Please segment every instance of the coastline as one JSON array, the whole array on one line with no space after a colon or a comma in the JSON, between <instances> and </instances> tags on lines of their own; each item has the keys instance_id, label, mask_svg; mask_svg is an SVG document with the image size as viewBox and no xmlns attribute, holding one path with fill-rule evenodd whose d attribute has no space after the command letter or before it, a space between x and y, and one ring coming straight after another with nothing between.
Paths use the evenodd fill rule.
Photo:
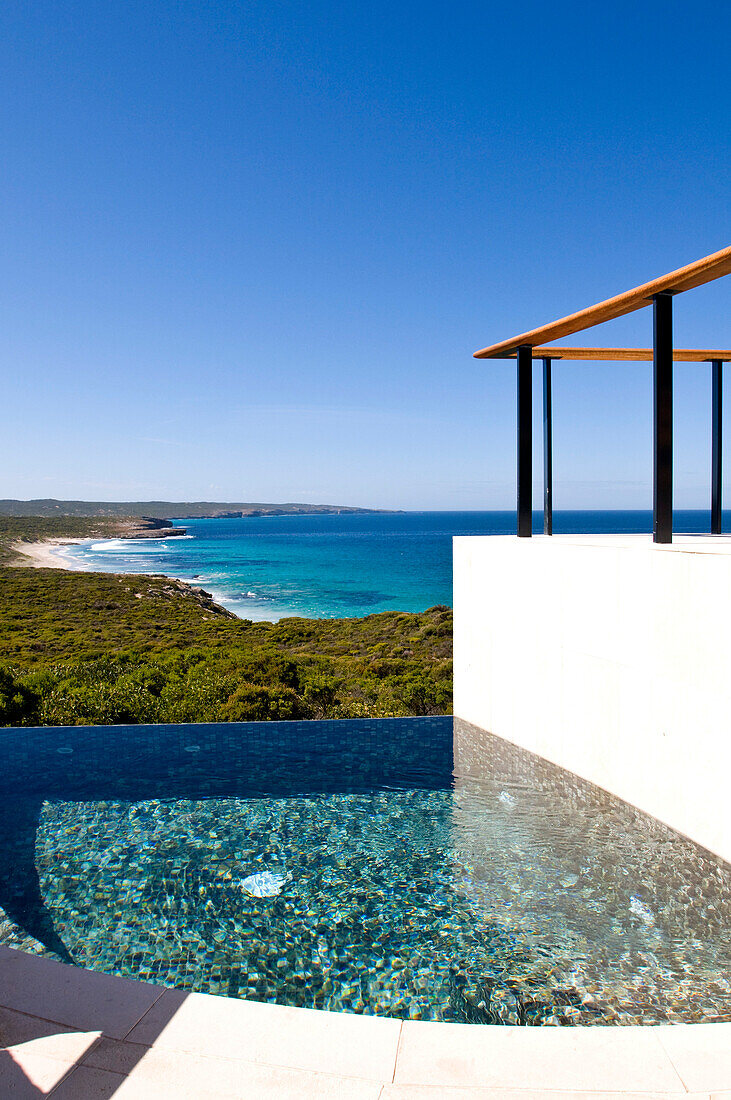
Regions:
<instances>
[{"instance_id":1,"label":"coastline","mask_svg":"<svg viewBox=\"0 0 731 1100\"><path fill-rule=\"evenodd\" d=\"M51 569L73 572L102 573L112 576L150 576L164 577L171 586L192 596L206 611L241 621L274 623L288 617L300 618L307 617L293 609L272 617L271 613L259 614L253 609L241 608L228 599L225 592L205 589L195 581L170 572L161 572L153 563L150 569L139 573L135 570L130 574L123 569L98 566L83 560L82 556L62 553L66 549L72 552L74 547L96 542L113 541L155 541L187 535L187 529L183 525L174 527L171 521L146 517L138 522L117 522L113 530L98 535L82 537L60 536L34 541L15 540L8 545L14 557L8 564L20 568Z\"/></svg>"},{"instance_id":2,"label":"coastline","mask_svg":"<svg viewBox=\"0 0 731 1100\"><path fill-rule=\"evenodd\" d=\"M27 560L15 560L11 563L17 567L44 568L62 569L69 571L85 571L81 564L69 558L63 558L59 552L64 546L78 545L90 541L85 538L53 538L35 542L18 541L11 543L10 548L13 553Z\"/></svg>"},{"instance_id":3,"label":"coastline","mask_svg":"<svg viewBox=\"0 0 731 1100\"><path fill-rule=\"evenodd\" d=\"M187 529L187 541L172 545L162 536L175 530L170 522L149 537L137 540L140 524L128 517L125 532L117 520L36 519L8 524L17 564L41 568L132 576L140 574L164 576L207 589L218 604L243 621L275 623L282 619L356 619L387 611L415 613L432 606L450 605L449 560L452 528L475 527L481 531L486 522L479 518L420 515L416 516L330 517L327 521L303 516L234 518L223 521L172 521Z\"/></svg>"},{"instance_id":4,"label":"coastline","mask_svg":"<svg viewBox=\"0 0 731 1100\"><path fill-rule=\"evenodd\" d=\"M86 567L74 559L61 556L60 552L64 547L82 544L90 540L83 538L63 538L59 537L36 542L14 542L11 546L12 551L28 560L12 562L17 567L55 569L73 572L98 572ZM159 573L157 577L163 577L167 583L162 590L166 595L173 595L177 592L191 597L208 614L234 619L242 618L217 602L211 593L200 587L178 578ZM126 576L122 573L111 573L110 576ZM141 577L149 577L155 574L137 574Z\"/></svg>"},{"instance_id":5,"label":"coastline","mask_svg":"<svg viewBox=\"0 0 731 1100\"><path fill-rule=\"evenodd\" d=\"M139 519L126 519L113 521L113 530L96 535L92 534L82 537L60 536L34 541L15 539L10 544L11 552L22 559L13 562L17 567L53 568L71 571L86 571L86 567L79 562L61 557L62 548L107 539L162 539L187 535L186 527L174 527L172 521L150 517L144 517Z\"/></svg>"},{"instance_id":6,"label":"coastline","mask_svg":"<svg viewBox=\"0 0 731 1100\"><path fill-rule=\"evenodd\" d=\"M52 569L73 572L101 572L71 556L64 556L62 550L97 540L86 537L54 537L33 542L17 540L9 545L14 557L9 564L17 568ZM243 621L246 616L239 615L219 601L219 597L203 588L179 577L168 574L145 573L138 576L164 576L169 585L167 590L170 595L174 589L194 598L206 612ZM163 538L185 533L185 528L163 529L146 527L137 529L132 528L125 533L116 533L111 537L120 539ZM114 576L125 576L125 572L105 571Z\"/></svg>"}]
</instances>

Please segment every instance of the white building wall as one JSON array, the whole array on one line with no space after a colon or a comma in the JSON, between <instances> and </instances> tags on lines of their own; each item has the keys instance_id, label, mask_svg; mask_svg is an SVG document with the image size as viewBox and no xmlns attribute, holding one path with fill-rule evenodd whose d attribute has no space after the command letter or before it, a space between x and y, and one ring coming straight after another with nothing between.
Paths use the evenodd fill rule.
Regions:
<instances>
[{"instance_id":1,"label":"white building wall","mask_svg":"<svg viewBox=\"0 0 731 1100\"><path fill-rule=\"evenodd\" d=\"M731 539L677 538L671 547L655 546L646 536L562 536L525 538L493 536L454 539L454 715L550 760L620 796L731 862Z\"/></svg>"}]
</instances>

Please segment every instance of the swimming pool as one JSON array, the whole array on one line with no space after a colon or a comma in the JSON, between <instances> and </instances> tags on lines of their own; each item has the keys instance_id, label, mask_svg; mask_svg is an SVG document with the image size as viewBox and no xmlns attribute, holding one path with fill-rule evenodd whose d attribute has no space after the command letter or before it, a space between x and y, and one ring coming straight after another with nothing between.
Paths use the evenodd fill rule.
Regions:
<instances>
[{"instance_id":1,"label":"swimming pool","mask_svg":"<svg viewBox=\"0 0 731 1100\"><path fill-rule=\"evenodd\" d=\"M623 1024L731 1020L730 867L655 820L559 768L449 717L388 720L4 730L0 807L0 942L102 971L188 989L285 1004L419 1019L506 1024Z\"/></svg>"}]
</instances>

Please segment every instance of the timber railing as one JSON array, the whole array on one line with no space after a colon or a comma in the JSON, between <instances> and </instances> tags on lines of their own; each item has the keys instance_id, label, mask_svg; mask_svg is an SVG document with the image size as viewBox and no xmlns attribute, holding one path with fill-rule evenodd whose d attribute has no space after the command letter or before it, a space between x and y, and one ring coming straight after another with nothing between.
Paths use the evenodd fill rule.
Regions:
<instances>
[{"instance_id":1,"label":"timber railing","mask_svg":"<svg viewBox=\"0 0 731 1100\"><path fill-rule=\"evenodd\" d=\"M673 361L712 363L711 532L721 534L722 471L721 466L722 430L722 364L731 360L731 349L674 349L672 331L673 296L731 273L731 246L680 269L576 313L475 352L473 357L483 359L517 358L517 534L524 538L532 535L532 363L535 358L543 359L544 525L544 534L552 534L552 409L551 364L554 359L572 360L653 361L653 540L658 543L672 542L673 434ZM653 348L552 347L543 345L651 305L653 309Z\"/></svg>"}]
</instances>

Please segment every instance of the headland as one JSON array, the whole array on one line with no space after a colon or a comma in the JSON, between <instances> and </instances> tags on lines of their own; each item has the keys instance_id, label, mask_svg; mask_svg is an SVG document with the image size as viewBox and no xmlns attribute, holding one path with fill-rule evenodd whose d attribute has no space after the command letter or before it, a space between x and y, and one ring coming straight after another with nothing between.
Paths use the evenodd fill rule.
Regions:
<instances>
[{"instance_id":1,"label":"headland","mask_svg":"<svg viewBox=\"0 0 731 1100\"><path fill-rule=\"evenodd\" d=\"M32 500L0 499L0 516L27 517L72 517L113 518L146 517L151 519L236 518L271 516L333 514L373 514L390 512L386 509L371 509L349 506L301 503L273 503L138 501L133 502L62 500L48 498Z\"/></svg>"}]
</instances>

